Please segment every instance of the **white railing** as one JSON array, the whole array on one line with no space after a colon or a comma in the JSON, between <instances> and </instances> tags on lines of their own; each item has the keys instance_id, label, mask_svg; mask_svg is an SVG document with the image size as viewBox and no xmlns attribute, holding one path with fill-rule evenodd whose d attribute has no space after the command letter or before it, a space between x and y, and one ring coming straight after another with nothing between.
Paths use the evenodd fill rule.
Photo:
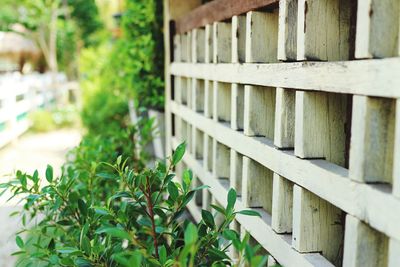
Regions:
<instances>
[{"instance_id":1,"label":"white railing","mask_svg":"<svg viewBox=\"0 0 400 267\"><path fill-rule=\"evenodd\" d=\"M41 107L46 107L54 101L56 91L52 84L51 74L36 74L22 75L18 73L11 73L9 74L0 75L0 148L8 144L29 129L30 123L27 115L34 110ZM66 78L64 74L58 74L57 79L58 83L66 83Z\"/></svg>"}]
</instances>

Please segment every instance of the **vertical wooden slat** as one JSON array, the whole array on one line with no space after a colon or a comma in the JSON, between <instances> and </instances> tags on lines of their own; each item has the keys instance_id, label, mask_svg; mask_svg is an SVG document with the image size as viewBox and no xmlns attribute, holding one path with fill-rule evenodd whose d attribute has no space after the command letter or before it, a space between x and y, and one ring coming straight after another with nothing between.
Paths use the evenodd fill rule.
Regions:
<instances>
[{"instance_id":1,"label":"vertical wooden slat","mask_svg":"<svg viewBox=\"0 0 400 267\"><path fill-rule=\"evenodd\" d=\"M293 191L293 228L292 245L298 252L317 252L321 251L322 255L337 266L341 264L341 251L343 243L344 226L342 222L342 211L331 204L299 186L295 185Z\"/></svg>"},{"instance_id":2,"label":"vertical wooden slat","mask_svg":"<svg viewBox=\"0 0 400 267\"><path fill-rule=\"evenodd\" d=\"M260 164L251 159L247 157L243 156L242 194L242 200L245 206L250 207L256 208L256 207L264 209L271 214L272 208L272 199L273 177L273 172Z\"/></svg>"},{"instance_id":3,"label":"vertical wooden slat","mask_svg":"<svg viewBox=\"0 0 400 267\"><path fill-rule=\"evenodd\" d=\"M229 122L231 118L231 85L227 83L217 82L215 80L214 85L214 114L213 116L215 121L222 121Z\"/></svg>"},{"instance_id":4,"label":"vertical wooden slat","mask_svg":"<svg viewBox=\"0 0 400 267\"><path fill-rule=\"evenodd\" d=\"M295 155L304 158L325 158L329 161L344 167L345 163L346 135L345 128L347 117L347 99L346 95L315 92L296 91L296 110L295 133Z\"/></svg>"},{"instance_id":5,"label":"vertical wooden slat","mask_svg":"<svg viewBox=\"0 0 400 267\"><path fill-rule=\"evenodd\" d=\"M298 0L280 0L279 5L279 19L278 42L278 59L284 61L295 61L297 57L297 22L298 4Z\"/></svg>"},{"instance_id":6,"label":"vertical wooden slat","mask_svg":"<svg viewBox=\"0 0 400 267\"><path fill-rule=\"evenodd\" d=\"M343 262L343 266L353 267L372 266L387 266L388 246L388 239L382 234L371 228L367 225L351 215L347 215L346 217L345 240Z\"/></svg>"},{"instance_id":7,"label":"vertical wooden slat","mask_svg":"<svg viewBox=\"0 0 400 267\"><path fill-rule=\"evenodd\" d=\"M241 195L242 191L242 176L243 172L242 168L243 164L243 155L240 154L233 149L231 149L230 152L230 187L235 189L237 193L237 195Z\"/></svg>"},{"instance_id":8,"label":"vertical wooden slat","mask_svg":"<svg viewBox=\"0 0 400 267\"><path fill-rule=\"evenodd\" d=\"M231 36L232 30L232 24L227 22L215 22L213 25L213 63L226 63L231 62L232 52Z\"/></svg>"},{"instance_id":9,"label":"vertical wooden slat","mask_svg":"<svg viewBox=\"0 0 400 267\"><path fill-rule=\"evenodd\" d=\"M350 178L358 181L369 182L379 182L392 183L393 166L395 110L395 101L390 99L380 98L375 98L363 96L353 96L353 108L352 131L350 151L350 161L349 166L350 174Z\"/></svg>"},{"instance_id":10,"label":"vertical wooden slat","mask_svg":"<svg viewBox=\"0 0 400 267\"><path fill-rule=\"evenodd\" d=\"M358 0L357 24L356 39L356 58L377 58L399 56L399 27L400 2L397 0Z\"/></svg>"},{"instance_id":11,"label":"vertical wooden slat","mask_svg":"<svg viewBox=\"0 0 400 267\"><path fill-rule=\"evenodd\" d=\"M275 120L274 145L280 148L294 148L295 117L295 91L291 89L277 88L276 91L276 99Z\"/></svg>"},{"instance_id":12,"label":"vertical wooden slat","mask_svg":"<svg viewBox=\"0 0 400 267\"><path fill-rule=\"evenodd\" d=\"M273 140L274 136L275 114L275 99L276 101L275 93L275 88L245 85L244 103L244 134L250 136L264 136L268 138Z\"/></svg>"},{"instance_id":13,"label":"vertical wooden slat","mask_svg":"<svg viewBox=\"0 0 400 267\"><path fill-rule=\"evenodd\" d=\"M292 233L293 208L293 183L278 174L274 173L273 178L273 188L272 211L272 219L271 226L274 231L278 233Z\"/></svg>"},{"instance_id":14,"label":"vertical wooden slat","mask_svg":"<svg viewBox=\"0 0 400 267\"><path fill-rule=\"evenodd\" d=\"M393 170L393 192L394 196L400 198L400 99L396 99L396 105L395 126L394 145Z\"/></svg>"},{"instance_id":15,"label":"vertical wooden slat","mask_svg":"<svg viewBox=\"0 0 400 267\"><path fill-rule=\"evenodd\" d=\"M236 16L232 17L232 63L241 63L245 62L246 42L246 16L242 15L238 16Z\"/></svg>"},{"instance_id":16,"label":"vertical wooden slat","mask_svg":"<svg viewBox=\"0 0 400 267\"><path fill-rule=\"evenodd\" d=\"M263 63L261 62L269 63L277 61L278 33L278 10L276 9L270 12L262 12L252 11L247 13L246 36L246 62L253 63Z\"/></svg>"},{"instance_id":17,"label":"vertical wooden slat","mask_svg":"<svg viewBox=\"0 0 400 267\"><path fill-rule=\"evenodd\" d=\"M204 169L207 171L212 172L213 164L213 138L206 134L204 134L204 138L203 155L204 155L203 162Z\"/></svg>"},{"instance_id":18,"label":"vertical wooden slat","mask_svg":"<svg viewBox=\"0 0 400 267\"><path fill-rule=\"evenodd\" d=\"M400 266L400 241L397 240L393 238L392 237L389 241L388 261L388 267L396 267Z\"/></svg>"},{"instance_id":19,"label":"vertical wooden slat","mask_svg":"<svg viewBox=\"0 0 400 267\"><path fill-rule=\"evenodd\" d=\"M238 84L232 84L231 95L232 93L231 108L231 128L235 130L242 130L244 125L244 85Z\"/></svg>"},{"instance_id":20,"label":"vertical wooden slat","mask_svg":"<svg viewBox=\"0 0 400 267\"><path fill-rule=\"evenodd\" d=\"M297 56L298 61L307 59L314 60L345 60L349 58L350 54L350 48L349 37L350 31L351 1L345 0L299 0L298 7Z\"/></svg>"}]
</instances>

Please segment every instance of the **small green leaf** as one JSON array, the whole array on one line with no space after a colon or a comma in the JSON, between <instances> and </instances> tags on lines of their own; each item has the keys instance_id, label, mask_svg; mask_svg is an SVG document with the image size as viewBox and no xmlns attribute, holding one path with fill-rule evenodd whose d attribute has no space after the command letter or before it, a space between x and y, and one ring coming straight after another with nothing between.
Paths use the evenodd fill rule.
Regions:
<instances>
[{"instance_id":1,"label":"small green leaf","mask_svg":"<svg viewBox=\"0 0 400 267\"><path fill-rule=\"evenodd\" d=\"M121 155L117 157L117 165L119 166L121 164L122 160L122 155Z\"/></svg>"},{"instance_id":2,"label":"small green leaf","mask_svg":"<svg viewBox=\"0 0 400 267\"><path fill-rule=\"evenodd\" d=\"M82 216L86 217L87 215L87 206L85 201L81 199L78 199L78 207L80 212Z\"/></svg>"},{"instance_id":3,"label":"small green leaf","mask_svg":"<svg viewBox=\"0 0 400 267\"><path fill-rule=\"evenodd\" d=\"M210 212L206 210L202 210L202 218L206 225L212 229L214 229L215 225L214 217L213 216Z\"/></svg>"},{"instance_id":4,"label":"small green leaf","mask_svg":"<svg viewBox=\"0 0 400 267\"><path fill-rule=\"evenodd\" d=\"M46 180L50 183L52 182L53 178L53 167L49 165L48 164L45 172Z\"/></svg>"},{"instance_id":5,"label":"small green leaf","mask_svg":"<svg viewBox=\"0 0 400 267\"><path fill-rule=\"evenodd\" d=\"M198 238L198 232L196 227L193 223L189 223L187 227L186 228L184 235L185 244L188 245L192 244L196 242Z\"/></svg>"},{"instance_id":6,"label":"small green leaf","mask_svg":"<svg viewBox=\"0 0 400 267\"><path fill-rule=\"evenodd\" d=\"M218 211L220 213L224 215L226 214L225 209L217 205L215 205L211 204L211 207Z\"/></svg>"},{"instance_id":7,"label":"small green leaf","mask_svg":"<svg viewBox=\"0 0 400 267\"><path fill-rule=\"evenodd\" d=\"M86 254L90 256L91 252L91 246L89 238L86 236L84 236L81 241L81 246L83 250Z\"/></svg>"},{"instance_id":8,"label":"small green leaf","mask_svg":"<svg viewBox=\"0 0 400 267\"><path fill-rule=\"evenodd\" d=\"M184 142L177 147L172 157L172 164L175 165L183 158L186 148L186 143Z\"/></svg>"},{"instance_id":9,"label":"small green leaf","mask_svg":"<svg viewBox=\"0 0 400 267\"><path fill-rule=\"evenodd\" d=\"M228 240L234 240L238 239L238 236L236 232L232 230L228 229L225 229L223 232L223 237L227 239Z\"/></svg>"},{"instance_id":10,"label":"small green leaf","mask_svg":"<svg viewBox=\"0 0 400 267\"><path fill-rule=\"evenodd\" d=\"M32 177L32 181L36 184L38 181L39 180L38 176L38 172L39 171L35 170L33 176Z\"/></svg>"},{"instance_id":11,"label":"small green leaf","mask_svg":"<svg viewBox=\"0 0 400 267\"><path fill-rule=\"evenodd\" d=\"M24 242L20 236L16 236L16 243L18 247L22 249L24 246Z\"/></svg>"},{"instance_id":12,"label":"small green leaf","mask_svg":"<svg viewBox=\"0 0 400 267\"><path fill-rule=\"evenodd\" d=\"M141 266L142 260L142 254L138 251L134 251L131 256L129 262L131 265L132 266Z\"/></svg>"},{"instance_id":13,"label":"small green leaf","mask_svg":"<svg viewBox=\"0 0 400 267\"><path fill-rule=\"evenodd\" d=\"M176 200L179 195L179 192L177 187L174 182L170 182L167 187L169 195L170 195L171 199Z\"/></svg>"},{"instance_id":14,"label":"small green leaf","mask_svg":"<svg viewBox=\"0 0 400 267\"><path fill-rule=\"evenodd\" d=\"M256 211L252 210L243 210L236 213L249 216L256 216L261 217L260 213Z\"/></svg>"},{"instance_id":15,"label":"small green leaf","mask_svg":"<svg viewBox=\"0 0 400 267\"><path fill-rule=\"evenodd\" d=\"M189 188L193 178L193 174L191 170L188 169L184 171L182 181L183 179L183 184L185 191Z\"/></svg>"},{"instance_id":16,"label":"small green leaf","mask_svg":"<svg viewBox=\"0 0 400 267\"><path fill-rule=\"evenodd\" d=\"M227 213L230 213L233 209L236 202L237 195L235 189L231 188L228 193L227 200L228 204L227 205L226 211L227 209Z\"/></svg>"},{"instance_id":17,"label":"small green leaf","mask_svg":"<svg viewBox=\"0 0 400 267\"><path fill-rule=\"evenodd\" d=\"M167 259L167 251L164 245L160 247L159 252L159 260L162 265L164 265Z\"/></svg>"},{"instance_id":18,"label":"small green leaf","mask_svg":"<svg viewBox=\"0 0 400 267\"><path fill-rule=\"evenodd\" d=\"M192 191L197 191L210 188L210 186L206 185L201 185L203 186L199 186L191 190Z\"/></svg>"}]
</instances>

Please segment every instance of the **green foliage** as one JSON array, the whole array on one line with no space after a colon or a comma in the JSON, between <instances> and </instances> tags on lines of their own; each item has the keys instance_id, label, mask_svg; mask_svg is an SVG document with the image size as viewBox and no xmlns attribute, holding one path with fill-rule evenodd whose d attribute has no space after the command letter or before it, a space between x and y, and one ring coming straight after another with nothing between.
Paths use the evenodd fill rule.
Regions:
<instances>
[{"instance_id":1,"label":"green foliage","mask_svg":"<svg viewBox=\"0 0 400 267\"><path fill-rule=\"evenodd\" d=\"M144 1L134 0L126 0L126 10L122 17L122 26L123 36L115 42L109 66L110 70L115 73L118 68L116 75L117 79L110 79L110 83L124 91L130 96L136 99L141 107L163 109L164 93L164 84L163 80L164 72L164 57L162 27L162 8L161 1L157 0Z\"/></svg>"},{"instance_id":2,"label":"green foliage","mask_svg":"<svg viewBox=\"0 0 400 267\"><path fill-rule=\"evenodd\" d=\"M229 192L226 207L215 206L216 213L202 210L202 221L196 224L180 218L185 211L187 205L197 193L206 187L191 188L192 171L186 170L184 183L179 183L173 180L175 175L172 171L182 158L186 146L182 143L171 157L164 161L157 162L154 168L136 167L122 156L115 157L113 162L91 162L90 166L66 166L61 177L53 177L52 169L49 165L46 172L47 185L43 186L36 171L32 176L18 171L15 180L0 186L12 192L14 196L25 195L23 217L27 214L39 221L36 227L30 230L24 229L20 232L28 231L35 232L34 236L25 242L17 235L16 240L19 250L14 254L24 256L19 265L52 266L213 266L224 266L234 264L228 255L228 248L232 246L239 252L238 264L250 266L265 266L268 257L256 255L258 248L248 245L249 235L241 239L238 233L228 228L239 212L235 211L236 193L232 188ZM218 224L213 220L215 216L223 217ZM105 184L111 181L113 185L104 190ZM86 163L77 157L76 162ZM256 212L248 215L260 216Z\"/></svg>"}]
</instances>

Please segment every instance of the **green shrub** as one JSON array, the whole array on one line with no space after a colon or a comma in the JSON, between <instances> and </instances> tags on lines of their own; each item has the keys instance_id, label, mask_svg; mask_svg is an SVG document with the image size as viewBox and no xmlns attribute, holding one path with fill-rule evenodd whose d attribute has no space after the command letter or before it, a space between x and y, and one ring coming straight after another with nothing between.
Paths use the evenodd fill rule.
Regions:
<instances>
[{"instance_id":1,"label":"green shrub","mask_svg":"<svg viewBox=\"0 0 400 267\"><path fill-rule=\"evenodd\" d=\"M114 163L105 163L89 166L87 171L92 173L82 179L83 173L77 173L70 169L62 174L59 178L53 177L53 169L48 165L46 172L47 185L43 187L37 171L31 176L18 171L16 180L0 185L13 192L14 196L25 195L23 218L27 213L39 222L32 230L37 235L26 242L17 235L16 242L20 250L14 254L24 255L21 265L74 266L223 266L234 264L227 254L228 247L233 246L238 250L240 255L238 264L245 263L249 266L264 266L267 260L266 256L256 256L257 249L248 245L248 234L242 241L237 232L228 228L238 213L251 216L260 216L252 210L235 211L236 193L232 188L228 194L226 207L212 206L217 213L202 210L202 221L196 225L191 222L178 219L184 212L187 205L193 198L195 194L207 186L192 188L193 175L190 170L185 171L181 183L175 182L172 171L184 155L185 145L181 144L173 155L164 162L158 162L153 169L144 168L139 171L129 166L128 161L119 156ZM105 191L101 181L111 181L116 184ZM217 214L223 219L218 223L214 218ZM98 177L95 182L89 177Z\"/></svg>"}]
</instances>

